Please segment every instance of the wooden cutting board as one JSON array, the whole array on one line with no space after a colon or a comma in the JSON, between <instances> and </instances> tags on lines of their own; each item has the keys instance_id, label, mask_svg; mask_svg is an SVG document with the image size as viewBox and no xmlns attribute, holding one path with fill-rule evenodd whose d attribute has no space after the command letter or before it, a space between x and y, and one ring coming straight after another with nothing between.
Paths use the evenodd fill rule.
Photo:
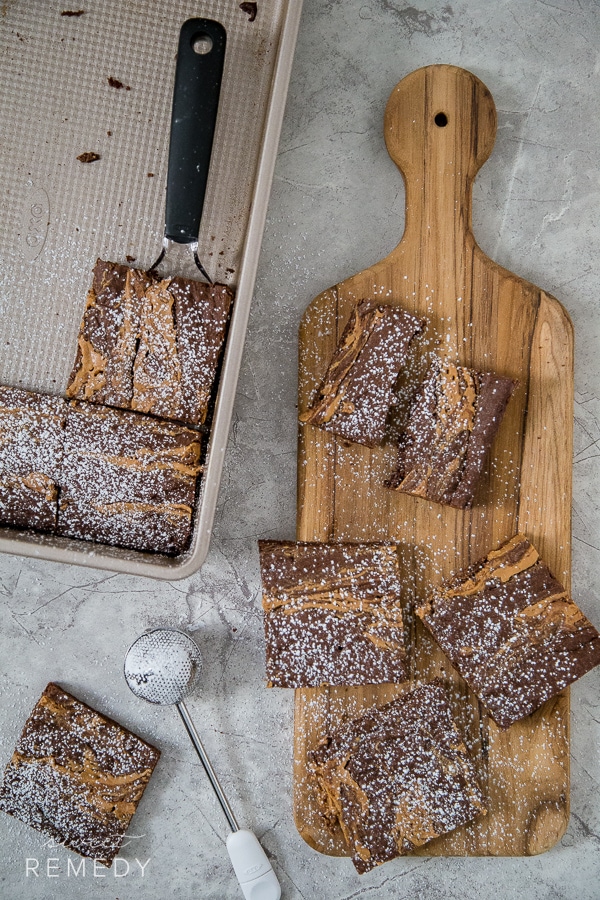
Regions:
<instances>
[{"instance_id":1,"label":"wooden cutting board","mask_svg":"<svg viewBox=\"0 0 600 900\"><path fill-rule=\"evenodd\" d=\"M569 818L569 715L568 690L545 704L537 713L503 732L492 722L410 610L425 596L429 585L470 564L521 530L534 544L557 577L569 587L573 394L573 337L570 319L557 300L490 260L477 245L471 229L472 180L493 149L497 116L490 92L473 74L452 66L435 65L413 72L396 86L387 105L384 127L388 151L404 176L406 191L406 226L402 241L385 259L319 295L309 306L301 323L299 407L302 413L310 404L355 302L363 298L380 298L428 320L427 349L453 357L463 364L519 380L519 385L508 406L471 510L457 510L386 489L382 484L394 469L396 452L391 442L371 450L342 440L311 425L300 427L297 540L396 540L400 548L413 677L442 676L451 689L454 715L463 730L489 799L489 814L475 823L433 841L420 851L424 855L520 855L544 852L562 836ZM387 702L397 692L393 685L300 689L295 692L294 814L299 833L315 850L334 855L348 855L341 833L329 834L318 809L314 785L307 771L307 752L339 724L370 704Z\"/></svg>"}]
</instances>

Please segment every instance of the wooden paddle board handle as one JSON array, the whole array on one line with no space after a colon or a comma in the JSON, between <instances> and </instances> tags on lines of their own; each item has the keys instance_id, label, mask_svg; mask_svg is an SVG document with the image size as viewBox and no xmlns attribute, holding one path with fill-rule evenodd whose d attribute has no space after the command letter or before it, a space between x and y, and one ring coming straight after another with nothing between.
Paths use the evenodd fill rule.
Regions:
<instances>
[{"instance_id":1,"label":"wooden paddle board handle","mask_svg":"<svg viewBox=\"0 0 600 900\"><path fill-rule=\"evenodd\" d=\"M403 174L406 187L406 237L415 234L421 242L430 234L435 241L453 225L457 239L464 230L471 231L471 195L473 179L490 154L494 145L497 123L495 104L488 89L476 76L464 69L447 65L433 65L415 71L400 81L391 94L385 111L384 132L388 152ZM452 258L453 248L448 246L448 258Z\"/></svg>"}]
</instances>

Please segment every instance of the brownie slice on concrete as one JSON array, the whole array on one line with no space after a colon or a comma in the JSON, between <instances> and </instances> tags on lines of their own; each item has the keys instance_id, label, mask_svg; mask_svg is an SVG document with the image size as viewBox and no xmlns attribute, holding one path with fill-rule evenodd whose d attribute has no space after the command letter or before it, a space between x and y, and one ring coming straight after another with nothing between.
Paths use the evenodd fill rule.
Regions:
<instances>
[{"instance_id":1,"label":"brownie slice on concrete","mask_svg":"<svg viewBox=\"0 0 600 900\"><path fill-rule=\"evenodd\" d=\"M160 751L115 722L75 698L55 684L49 683L27 721L12 757L5 770L0 790L0 809L84 856L93 858L109 866L116 855L160 755Z\"/></svg>"},{"instance_id":2,"label":"brownie slice on concrete","mask_svg":"<svg viewBox=\"0 0 600 900\"><path fill-rule=\"evenodd\" d=\"M503 728L535 711L547 700L600 663L600 635L540 558L534 546L523 535L516 535L485 558L433 590L430 596L417 612L452 663L487 709L496 723Z\"/></svg>"}]
</instances>

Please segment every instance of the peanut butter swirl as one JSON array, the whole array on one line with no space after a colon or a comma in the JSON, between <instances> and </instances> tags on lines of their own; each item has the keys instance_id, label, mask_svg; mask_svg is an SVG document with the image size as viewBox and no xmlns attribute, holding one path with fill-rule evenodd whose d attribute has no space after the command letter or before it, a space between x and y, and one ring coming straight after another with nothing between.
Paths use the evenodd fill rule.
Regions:
<instances>
[{"instance_id":1,"label":"peanut butter swirl","mask_svg":"<svg viewBox=\"0 0 600 900\"><path fill-rule=\"evenodd\" d=\"M435 422L433 440L422 463L414 467L401 482L398 489L422 497L429 497L433 490L433 499L439 498L452 491L458 482L466 457L469 439L476 418L478 393L475 375L471 370L451 363L440 366L435 383Z\"/></svg>"},{"instance_id":2,"label":"peanut butter swirl","mask_svg":"<svg viewBox=\"0 0 600 900\"><path fill-rule=\"evenodd\" d=\"M10 763L17 768L24 766L48 766L61 776L67 778L75 790L81 789L87 803L96 810L99 818L109 814L114 815L117 819L128 822L135 810L152 770L148 768L129 774L117 776L103 771L91 749L86 747L83 761L69 759L62 765L53 755L41 756L27 756L15 751Z\"/></svg>"},{"instance_id":3,"label":"peanut butter swirl","mask_svg":"<svg viewBox=\"0 0 600 900\"><path fill-rule=\"evenodd\" d=\"M193 442L187 445L160 450L145 448L138 448L135 457L91 451L80 451L79 456L83 458L103 460L115 466L146 472L159 471L163 470L178 473L185 476L196 477L202 469L198 462L200 454L200 443Z\"/></svg>"},{"instance_id":4,"label":"peanut butter swirl","mask_svg":"<svg viewBox=\"0 0 600 900\"><path fill-rule=\"evenodd\" d=\"M183 416L182 375L177 346L177 334L174 309L175 299L168 289L172 279L168 278L151 284L147 289L141 310L139 345L133 367L133 395L131 408L142 412L179 417Z\"/></svg>"},{"instance_id":5,"label":"peanut butter swirl","mask_svg":"<svg viewBox=\"0 0 600 900\"><path fill-rule=\"evenodd\" d=\"M319 581L303 580L297 584L288 584L278 592L263 592L263 607L266 613L278 610L287 615L292 615L303 610L314 609L329 610L340 615L351 613L371 613L383 604L396 602L396 593L373 590L372 567L366 564L362 566L340 566L336 572L334 584L325 578Z\"/></svg>"},{"instance_id":6,"label":"peanut butter swirl","mask_svg":"<svg viewBox=\"0 0 600 900\"><path fill-rule=\"evenodd\" d=\"M328 761L322 765L313 765L311 769L320 789L320 801L323 813L330 822L338 822L349 847L354 847L363 860L367 860L370 856L370 852L360 844L359 837L353 822L347 821L343 815L342 788L349 792L350 796L357 802L363 815L368 815L369 801L367 794L358 784L347 769L347 765L350 758L349 751L343 760L335 759Z\"/></svg>"},{"instance_id":7,"label":"peanut butter swirl","mask_svg":"<svg viewBox=\"0 0 600 900\"><path fill-rule=\"evenodd\" d=\"M47 475L40 472L33 472L28 475L22 477L22 482L25 487L43 496L46 501L51 502L57 501L58 493L58 485Z\"/></svg>"},{"instance_id":8,"label":"peanut butter swirl","mask_svg":"<svg viewBox=\"0 0 600 900\"><path fill-rule=\"evenodd\" d=\"M80 363L72 380L66 390L66 395L70 398L80 397L85 400L90 400L106 386L106 370L108 362L107 357L95 349L90 341L80 334L78 341L78 346L80 357Z\"/></svg>"},{"instance_id":9,"label":"peanut butter swirl","mask_svg":"<svg viewBox=\"0 0 600 900\"><path fill-rule=\"evenodd\" d=\"M354 403L344 400L345 380L365 346L377 324L385 314L385 308L376 306L368 308L357 305L353 310L346 330L319 389L317 397L311 408L299 416L300 422L320 425L329 422L337 412L350 413L354 411Z\"/></svg>"},{"instance_id":10,"label":"peanut butter swirl","mask_svg":"<svg viewBox=\"0 0 600 900\"><path fill-rule=\"evenodd\" d=\"M536 549L527 540L523 535L517 534L500 548L489 553L484 564L478 570L475 575L456 586L446 592L446 596L450 597L459 596L472 596L480 592L486 583L492 579L497 579L504 584L515 576L525 571L538 561L539 555Z\"/></svg>"},{"instance_id":11,"label":"peanut butter swirl","mask_svg":"<svg viewBox=\"0 0 600 900\"><path fill-rule=\"evenodd\" d=\"M130 516L134 515L143 516L149 514L165 516L167 520L190 519L193 511L191 505L181 504L155 503L127 501L101 503L93 502L89 503L96 511L107 516L118 515Z\"/></svg>"}]
</instances>

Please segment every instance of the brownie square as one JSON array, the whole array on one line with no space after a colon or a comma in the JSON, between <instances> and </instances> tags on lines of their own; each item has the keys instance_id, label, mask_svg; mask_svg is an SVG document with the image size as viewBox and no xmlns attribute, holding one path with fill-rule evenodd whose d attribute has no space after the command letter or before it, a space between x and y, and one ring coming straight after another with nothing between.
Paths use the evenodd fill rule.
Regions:
<instances>
[{"instance_id":1,"label":"brownie square","mask_svg":"<svg viewBox=\"0 0 600 900\"><path fill-rule=\"evenodd\" d=\"M126 729L75 698L55 684L49 683L26 723L11 760L5 770L0 792L0 809L84 856L93 858L109 866L119 850L125 834L160 755L159 751Z\"/></svg>"},{"instance_id":2,"label":"brownie square","mask_svg":"<svg viewBox=\"0 0 600 900\"><path fill-rule=\"evenodd\" d=\"M259 541L266 647L266 672L269 686L298 688L326 684L366 684L403 682L408 674L400 600L401 586L395 545L386 543L301 543L277 541Z\"/></svg>"},{"instance_id":3,"label":"brownie square","mask_svg":"<svg viewBox=\"0 0 600 900\"><path fill-rule=\"evenodd\" d=\"M0 524L51 532L56 527L58 488L62 457L63 431L66 418L66 404L62 399L0 385Z\"/></svg>"},{"instance_id":4,"label":"brownie square","mask_svg":"<svg viewBox=\"0 0 600 900\"><path fill-rule=\"evenodd\" d=\"M388 483L388 487L457 508L466 508L472 505L477 484L490 448L501 422L506 406L517 383L511 379L488 373L481 373L469 368L438 360L432 366L424 382L417 391L409 411L406 428L400 440L397 470Z\"/></svg>"},{"instance_id":5,"label":"brownie square","mask_svg":"<svg viewBox=\"0 0 600 900\"><path fill-rule=\"evenodd\" d=\"M552 574L531 543L523 535L516 535L482 560L434 590L417 612L452 663L487 709L496 723L503 729L535 711L548 699L600 663L600 634L568 596L563 586Z\"/></svg>"},{"instance_id":6,"label":"brownie square","mask_svg":"<svg viewBox=\"0 0 600 900\"><path fill-rule=\"evenodd\" d=\"M406 363L410 343L424 328L426 320L416 318L398 307L378 303L373 300L363 299L355 306L330 364L310 408L300 416L300 421L321 427L351 441L370 446L380 443L384 438L386 420L394 399L393 389L401 369Z\"/></svg>"},{"instance_id":7,"label":"brownie square","mask_svg":"<svg viewBox=\"0 0 600 900\"><path fill-rule=\"evenodd\" d=\"M182 552L189 543L197 477L200 470L200 437L198 433L175 423L147 417L137 413L73 401L69 406L65 431L65 449L62 470L57 532L62 535L140 550L172 554Z\"/></svg>"},{"instance_id":8,"label":"brownie square","mask_svg":"<svg viewBox=\"0 0 600 900\"><path fill-rule=\"evenodd\" d=\"M95 266L79 336L77 354L67 389L68 397L147 413L196 425L205 421L218 363L223 346L233 295L231 289L224 285L210 285L177 277L161 279L146 272L99 259Z\"/></svg>"},{"instance_id":9,"label":"brownie square","mask_svg":"<svg viewBox=\"0 0 600 900\"><path fill-rule=\"evenodd\" d=\"M485 800L478 783L474 767L451 714L448 695L440 682L418 684L383 707L373 707L345 726L309 755L312 769L320 790L321 810L330 824L339 822L358 874L362 874L376 866L407 853L485 813Z\"/></svg>"}]
</instances>

